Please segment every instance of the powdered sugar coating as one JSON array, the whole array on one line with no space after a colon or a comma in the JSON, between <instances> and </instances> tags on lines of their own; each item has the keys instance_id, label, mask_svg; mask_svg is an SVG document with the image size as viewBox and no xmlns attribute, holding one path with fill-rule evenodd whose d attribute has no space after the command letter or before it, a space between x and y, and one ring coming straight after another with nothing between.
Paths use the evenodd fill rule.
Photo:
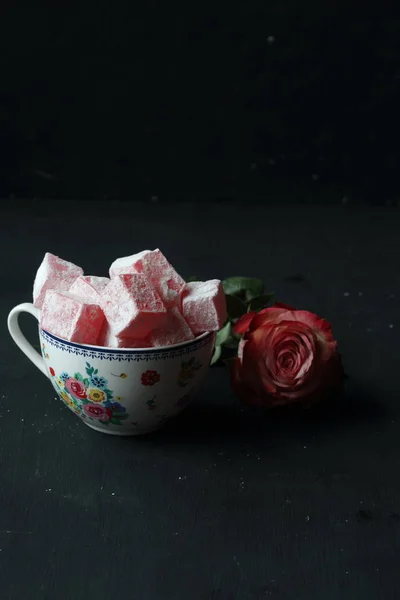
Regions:
<instances>
[{"instance_id":1,"label":"powdered sugar coating","mask_svg":"<svg viewBox=\"0 0 400 600\"><path fill-rule=\"evenodd\" d=\"M207 331L218 331L226 321L227 316L225 295L220 280L215 279L204 282L191 282L186 284L182 296L182 309L183 315L194 333L197 334Z\"/></svg>"},{"instance_id":2,"label":"powdered sugar coating","mask_svg":"<svg viewBox=\"0 0 400 600\"><path fill-rule=\"evenodd\" d=\"M114 331L106 321L102 334L99 341L99 345L107 347L116 348L146 348L151 346L146 340L140 340L128 338L121 338L115 335Z\"/></svg>"},{"instance_id":3,"label":"powdered sugar coating","mask_svg":"<svg viewBox=\"0 0 400 600\"><path fill-rule=\"evenodd\" d=\"M153 289L144 275L138 274L125 274L115 276L106 287L101 295L100 302L109 324L115 336L123 338L144 339L152 329L162 326L166 318L166 309L160 297Z\"/></svg>"},{"instance_id":4,"label":"powdered sugar coating","mask_svg":"<svg viewBox=\"0 0 400 600\"><path fill-rule=\"evenodd\" d=\"M162 346L166 346L194 339L194 334L184 318L176 307L171 307L167 312L167 317L165 325L161 328L153 330L148 336L148 340L151 346L157 347Z\"/></svg>"},{"instance_id":5,"label":"powdered sugar coating","mask_svg":"<svg viewBox=\"0 0 400 600\"><path fill-rule=\"evenodd\" d=\"M50 253L46 253L42 262L36 274L33 289L33 300L36 307L41 308L46 294L47 290L52 289L60 291L67 291L75 280L83 274L83 269Z\"/></svg>"},{"instance_id":6,"label":"powdered sugar coating","mask_svg":"<svg viewBox=\"0 0 400 600\"><path fill-rule=\"evenodd\" d=\"M141 265L141 260L150 254L153 251L145 250L138 253L126 257L122 257L115 260L111 265L109 271L110 277L112 278L118 275L124 274L135 273L143 273L143 269Z\"/></svg>"},{"instance_id":7,"label":"powdered sugar coating","mask_svg":"<svg viewBox=\"0 0 400 600\"><path fill-rule=\"evenodd\" d=\"M86 276L82 275L74 281L69 289L70 293L92 301L99 304L100 299L100 295L110 281L110 279L106 277Z\"/></svg>"},{"instance_id":8,"label":"powdered sugar coating","mask_svg":"<svg viewBox=\"0 0 400 600\"><path fill-rule=\"evenodd\" d=\"M151 251L146 250L131 256L120 258L113 262L110 268L110 277L112 278L120 274L133 273L139 273L145 275L163 301L166 306L176 305L180 305L180 295L184 287L185 283L184 279L178 274L159 249Z\"/></svg>"},{"instance_id":9,"label":"powdered sugar coating","mask_svg":"<svg viewBox=\"0 0 400 600\"><path fill-rule=\"evenodd\" d=\"M98 343L103 327L105 319L103 312L99 305L73 295L68 292L62 292L55 290L47 290L42 307L40 324L41 328L62 338L69 341L94 345Z\"/></svg>"}]
</instances>

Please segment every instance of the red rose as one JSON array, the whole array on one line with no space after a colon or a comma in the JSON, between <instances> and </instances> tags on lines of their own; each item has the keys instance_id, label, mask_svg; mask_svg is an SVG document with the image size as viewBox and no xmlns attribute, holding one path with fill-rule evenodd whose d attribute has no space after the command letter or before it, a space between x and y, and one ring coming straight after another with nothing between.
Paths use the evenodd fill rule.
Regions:
<instances>
[{"instance_id":1,"label":"red rose","mask_svg":"<svg viewBox=\"0 0 400 600\"><path fill-rule=\"evenodd\" d=\"M141 374L141 381L142 385L147 386L152 386L154 385L160 381L160 375L157 371L153 370L149 370Z\"/></svg>"},{"instance_id":2,"label":"red rose","mask_svg":"<svg viewBox=\"0 0 400 600\"><path fill-rule=\"evenodd\" d=\"M112 416L112 412L111 410L100 405L94 404L84 404L83 409L84 413L90 418L99 420L102 422L108 422Z\"/></svg>"},{"instance_id":3,"label":"red rose","mask_svg":"<svg viewBox=\"0 0 400 600\"><path fill-rule=\"evenodd\" d=\"M69 393L73 396L78 399L85 399L86 397L86 389L82 382L74 378L68 378L65 383L65 387Z\"/></svg>"},{"instance_id":4,"label":"red rose","mask_svg":"<svg viewBox=\"0 0 400 600\"><path fill-rule=\"evenodd\" d=\"M235 333L244 335L239 345L238 356L233 363L231 374L233 389L242 400L249 404L261 406L272 407L306 400L310 402L317 399L320 393L326 389L337 386L342 380L342 369L340 357L337 351L337 342L334 340L330 323L307 311L295 309L284 304L276 304L257 313L249 313L240 318L234 327Z\"/></svg>"}]
</instances>

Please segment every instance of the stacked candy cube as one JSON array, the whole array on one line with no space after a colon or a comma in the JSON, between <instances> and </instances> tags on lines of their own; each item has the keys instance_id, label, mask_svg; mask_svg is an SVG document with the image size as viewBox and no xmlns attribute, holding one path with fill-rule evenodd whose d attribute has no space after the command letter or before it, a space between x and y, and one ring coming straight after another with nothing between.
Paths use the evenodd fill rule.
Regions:
<instances>
[{"instance_id":1,"label":"stacked candy cube","mask_svg":"<svg viewBox=\"0 0 400 600\"><path fill-rule=\"evenodd\" d=\"M225 297L220 280L187 283L174 269L159 249L152 251L146 250L137 254L115 260L109 270L110 278L85 275L80 267L47 253L36 275L33 292L34 305L41 309L40 327L70 342L118 348L141 348L167 346L193 339L202 332L219 330L226 320Z\"/></svg>"}]
</instances>

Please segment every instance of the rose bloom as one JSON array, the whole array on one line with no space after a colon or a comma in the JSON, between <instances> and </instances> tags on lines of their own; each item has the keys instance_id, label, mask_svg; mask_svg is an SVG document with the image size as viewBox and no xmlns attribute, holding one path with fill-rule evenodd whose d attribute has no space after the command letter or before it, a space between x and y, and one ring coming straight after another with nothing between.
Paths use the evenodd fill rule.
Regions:
<instances>
[{"instance_id":1,"label":"rose bloom","mask_svg":"<svg viewBox=\"0 0 400 600\"><path fill-rule=\"evenodd\" d=\"M239 345L238 356L234 360L231 371L232 386L235 392L245 403L256 406L274 407L298 402L310 404L318 400L325 391L339 386L343 376L341 361L330 323L314 314L303 310L297 310L289 306L278 303L273 306L262 310L258 313L249 313L240 318L234 327L235 333L244 335Z\"/></svg>"},{"instance_id":2,"label":"rose bloom","mask_svg":"<svg viewBox=\"0 0 400 600\"><path fill-rule=\"evenodd\" d=\"M69 393L73 396L78 399L85 399L86 397L86 389L82 382L74 378L68 378L65 383L65 387Z\"/></svg>"},{"instance_id":3,"label":"rose bloom","mask_svg":"<svg viewBox=\"0 0 400 600\"><path fill-rule=\"evenodd\" d=\"M147 386L152 386L159 382L160 380L160 375L157 371L153 370L147 370L146 372L142 373L141 377L141 381L142 385Z\"/></svg>"},{"instance_id":4,"label":"rose bloom","mask_svg":"<svg viewBox=\"0 0 400 600\"><path fill-rule=\"evenodd\" d=\"M89 417L95 419L105 422L109 421L112 415L111 410L100 405L92 404L84 404L83 409L84 413Z\"/></svg>"}]
</instances>

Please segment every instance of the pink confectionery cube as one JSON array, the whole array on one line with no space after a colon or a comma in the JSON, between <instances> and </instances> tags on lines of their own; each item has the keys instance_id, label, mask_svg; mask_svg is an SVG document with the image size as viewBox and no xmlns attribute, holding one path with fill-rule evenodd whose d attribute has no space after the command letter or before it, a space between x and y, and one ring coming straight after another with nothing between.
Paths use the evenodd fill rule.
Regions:
<instances>
[{"instance_id":1,"label":"pink confectionery cube","mask_svg":"<svg viewBox=\"0 0 400 600\"><path fill-rule=\"evenodd\" d=\"M34 306L41 308L45 297L46 291L50 289L54 289L60 291L68 291L71 285L79 276L83 275L82 268L64 260L50 253L46 253L44 258L37 272L34 283L33 294Z\"/></svg>"},{"instance_id":2,"label":"pink confectionery cube","mask_svg":"<svg viewBox=\"0 0 400 600\"><path fill-rule=\"evenodd\" d=\"M41 328L55 335L72 342L95 345L98 343L103 327L105 319L103 312L99 305L92 303L73 295L68 292L61 292L54 290L48 290L45 297L42 307L40 324Z\"/></svg>"},{"instance_id":3,"label":"pink confectionery cube","mask_svg":"<svg viewBox=\"0 0 400 600\"><path fill-rule=\"evenodd\" d=\"M150 343L145 340L140 340L128 338L121 338L115 335L113 331L110 327L106 321L103 331L102 335L99 342L99 345L112 348L145 348L150 347Z\"/></svg>"},{"instance_id":4,"label":"pink confectionery cube","mask_svg":"<svg viewBox=\"0 0 400 600\"><path fill-rule=\"evenodd\" d=\"M110 268L110 277L112 278L120 274L133 273L140 273L145 275L165 304L167 306L180 304L180 295L185 284L184 280L174 269L159 249L152 251L146 250L134 255L128 257L120 258L113 262Z\"/></svg>"},{"instance_id":5,"label":"pink confectionery cube","mask_svg":"<svg viewBox=\"0 0 400 600\"><path fill-rule=\"evenodd\" d=\"M100 294L108 284L110 281L110 279L106 277L86 276L80 276L74 281L69 289L69 293L79 296L88 300L91 300L97 303L100 301Z\"/></svg>"},{"instance_id":6,"label":"pink confectionery cube","mask_svg":"<svg viewBox=\"0 0 400 600\"><path fill-rule=\"evenodd\" d=\"M167 319L165 325L161 328L153 330L149 335L148 338L150 345L155 347L171 345L190 340L195 337L187 322L176 307L171 307L167 313Z\"/></svg>"},{"instance_id":7,"label":"pink confectionery cube","mask_svg":"<svg viewBox=\"0 0 400 600\"><path fill-rule=\"evenodd\" d=\"M102 292L100 303L106 316L108 323L116 336L121 338L144 339L154 329L162 326L166 318L166 309L160 297L153 289L144 275L138 274L126 274L115 276Z\"/></svg>"},{"instance_id":8,"label":"pink confectionery cube","mask_svg":"<svg viewBox=\"0 0 400 600\"><path fill-rule=\"evenodd\" d=\"M182 309L183 315L194 333L198 334L202 332L219 330L225 322L227 317L225 297L221 281L215 279L204 282L191 282L186 285L182 295Z\"/></svg>"}]
</instances>

